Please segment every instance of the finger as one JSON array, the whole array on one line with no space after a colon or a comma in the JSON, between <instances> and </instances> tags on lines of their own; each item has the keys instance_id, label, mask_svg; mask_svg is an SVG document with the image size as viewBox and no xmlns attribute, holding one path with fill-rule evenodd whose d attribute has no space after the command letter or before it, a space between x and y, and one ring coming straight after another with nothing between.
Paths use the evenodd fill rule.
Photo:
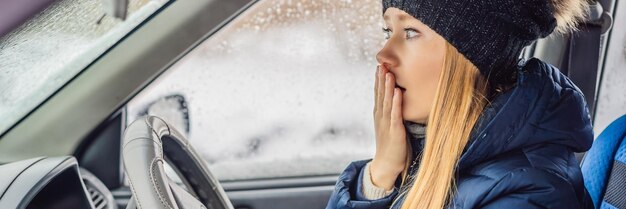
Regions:
<instances>
[{"instance_id":1,"label":"finger","mask_svg":"<svg viewBox=\"0 0 626 209\"><path fill-rule=\"evenodd\" d=\"M390 117L391 108L393 95L393 91L395 87L395 83L393 80L393 74L389 73L387 73L385 81L384 97L383 106L383 115L382 117L384 121L389 121Z\"/></svg>"},{"instance_id":2,"label":"finger","mask_svg":"<svg viewBox=\"0 0 626 209\"><path fill-rule=\"evenodd\" d=\"M399 125L403 125L402 110L402 102L403 96L401 91L399 88L395 88L394 91L393 101L391 113L391 121L390 121L392 126Z\"/></svg>"},{"instance_id":3,"label":"finger","mask_svg":"<svg viewBox=\"0 0 626 209\"><path fill-rule=\"evenodd\" d=\"M378 112L378 116L376 117L380 117L381 115L383 104L384 94L385 84L384 80L386 71L384 65L381 65L379 69L379 73L377 77L378 81L377 98L376 104Z\"/></svg>"},{"instance_id":4,"label":"finger","mask_svg":"<svg viewBox=\"0 0 626 209\"><path fill-rule=\"evenodd\" d=\"M376 106L378 99L378 88L379 84L378 79L379 81L378 76L380 68L380 65L378 65L375 73L375 81L374 98L375 96L374 105L374 110L376 110Z\"/></svg>"},{"instance_id":5,"label":"finger","mask_svg":"<svg viewBox=\"0 0 626 209\"><path fill-rule=\"evenodd\" d=\"M379 96L378 95L379 83L380 65L378 65L376 70L375 77L375 83L374 96L375 96L373 112L374 124L376 130L379 124L378 121L379 116L380 108L378 105Z\"/></svg>"}]
</instances>

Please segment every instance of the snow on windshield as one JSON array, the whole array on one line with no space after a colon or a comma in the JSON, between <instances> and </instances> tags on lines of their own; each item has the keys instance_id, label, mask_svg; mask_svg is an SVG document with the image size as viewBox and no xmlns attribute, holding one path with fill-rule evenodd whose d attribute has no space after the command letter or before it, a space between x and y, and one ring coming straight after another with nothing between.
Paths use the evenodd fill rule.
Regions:
<instances>
[{"instance_id":1,"label":"snow on windshield","mask_svg":"<svg viewBox=\"0 0 626 209\"><path fill-rule=\"evenodd\" d=\"M333 174L340 173L350 161L373 157L375 146L372 112L374 87L375 54L383 45L381 9L379 0L340 1L334 0L307 1L303 0L295 1L274 0L260 2L203 43L179 61L128 104L129 122L151 109L150 114L161 116L166 120L181 121L171 111L180 112L180 108L152 108L151 106L169 96L180 95L184 98L189 117L189 140L202 157L208 162L211 169L221 180L228 180L293 176ZM186 129L184 123L174 122L178 130Z\"/></svg>"},{"instance_id":2,"label":"snow on windshield","mask_svg":"<svg viewBox=\"0 0 626 209\"><path fill-rule=\"evenodd\" d=\"M161 7L169 0L129 0L129 17L124 21L105 16L101 1L81 1L63 0L55 3L10 33L0 39L0 119L0 134L7 129L39 104L78 73L87 65Z\"/></svg>"}]
</instances>

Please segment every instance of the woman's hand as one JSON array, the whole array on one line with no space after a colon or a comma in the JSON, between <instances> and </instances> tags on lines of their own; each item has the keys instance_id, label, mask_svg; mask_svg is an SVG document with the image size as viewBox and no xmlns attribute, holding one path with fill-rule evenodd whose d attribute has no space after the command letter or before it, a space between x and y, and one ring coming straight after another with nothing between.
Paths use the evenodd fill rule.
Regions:
<instances>
[{"instance_id":1,"label":"woman's hand","mask_svg":"<svg viewBox=\"0 0 626 209\"><path fill-rule=\"evenodd\" d=\"M407 152L406 131L403 123L402 110L402 93L399 88L395 88L395 76L384 67L385 66L380 64L376 74L375 91L375 104L373 112L376 136L376 152L370 166L370 170L372 181L376 186L389 190L393 187L397 177L403 170L405 166Z\"/></svg>"}]
</instances>

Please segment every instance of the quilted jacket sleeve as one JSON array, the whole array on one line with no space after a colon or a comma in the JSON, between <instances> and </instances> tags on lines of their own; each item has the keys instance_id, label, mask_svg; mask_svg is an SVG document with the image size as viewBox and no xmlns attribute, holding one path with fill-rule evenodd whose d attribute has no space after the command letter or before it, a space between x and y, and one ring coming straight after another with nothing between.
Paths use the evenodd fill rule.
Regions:
<instances>
[{"instance_id":1,"label":"quilted jacket sleeve","mask_svg":"<svg viewBox=\"0 0 626 209\"><path fill-rule=\"evenodd\" d=\"M356 161L349 164L345 170L340 175L337 181L333 192L325 209L378 209L389 208L393 200L398 195L397 189L395 190L389 195L383 198L374 200L369 200L363 196L361 191L363 186L361 179L363 176L363 171L365 166L371 159Z\"/></svg>"}]
</instances>

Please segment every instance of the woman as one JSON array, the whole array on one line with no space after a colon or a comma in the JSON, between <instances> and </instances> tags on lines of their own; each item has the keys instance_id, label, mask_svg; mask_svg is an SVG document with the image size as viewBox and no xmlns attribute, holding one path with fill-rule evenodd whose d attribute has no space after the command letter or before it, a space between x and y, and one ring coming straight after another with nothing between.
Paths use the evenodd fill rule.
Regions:
<instances>
[{"instance_id":1,"label":"woman","mask_svg":"<svg viewBox=\"0 0 626 209\"><path fill-rule=\"evenodd\" d=\"M380 208L425 209L456 208L592 208L574 152L583 152L590 148L593 136L589 113L583 96L579 89L555 67L535 58L528 60L518 59L523 48L536 39L546 37L554 31L565 33L573 30L582 19L587 5L585 0L511 0L489 1L451 0L383 0L384 31L388 40L377 56L380 65L376 73L374 118L376 131L376 152L373 159L352 162L340 176L326 209L353 208L371 209Z\"/></svg>"}]
</instances>

